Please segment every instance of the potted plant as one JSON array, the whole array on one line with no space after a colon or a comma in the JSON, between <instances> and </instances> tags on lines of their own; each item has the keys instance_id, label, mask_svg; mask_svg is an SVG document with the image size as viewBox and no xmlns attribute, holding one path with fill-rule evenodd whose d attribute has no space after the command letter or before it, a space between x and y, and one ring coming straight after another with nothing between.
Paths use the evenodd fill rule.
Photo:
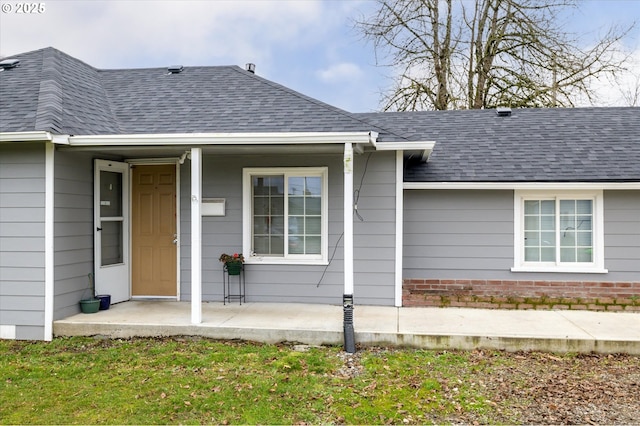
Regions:
<instances>
[{"instance_id":1,"label":"potted plant","mask_svg":"<svg viewBox=\"0 0 640 426\"><path fill-rule=\"evenodd\" d=\"M223 263L225 268L229 275L239 275L242 268L244 261L244 256L240 253L235 253L231 255L224 253L220 256L219 261Z\"/></svg>"},{"instance_id":2,"label":"potted plant","mask_svg":"<svg viewBox=\"0 0 640 426\"><path fill-rule=\"evenodd\" d=\"M90 298L86 299L81 299L80 302L81 311L84 313L95 313L99 311L100 305L100 299L95 297L95 290L93 280L93 273L88 273L89 281L89 287L90 288L86 289L91 291Z\"/></svg>"}]
</instances>

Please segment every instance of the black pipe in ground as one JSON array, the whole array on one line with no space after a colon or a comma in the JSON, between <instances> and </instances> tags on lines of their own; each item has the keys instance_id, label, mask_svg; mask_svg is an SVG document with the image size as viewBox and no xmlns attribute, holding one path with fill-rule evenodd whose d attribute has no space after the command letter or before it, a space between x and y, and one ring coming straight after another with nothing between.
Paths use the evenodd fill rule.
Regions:
<instances>
[{"instance_id":1,"label":"black pipe in ground","mask_svg":"<svg viewBox=\"0 0 640 426\"><path fill-rule=\"evenodd\" d=\"M353 310L354 306L353 301L353 295L343 295L344 326L344 350L349 353L355 353L355 340L353 320Z\"/></svg>"}]
</instances>

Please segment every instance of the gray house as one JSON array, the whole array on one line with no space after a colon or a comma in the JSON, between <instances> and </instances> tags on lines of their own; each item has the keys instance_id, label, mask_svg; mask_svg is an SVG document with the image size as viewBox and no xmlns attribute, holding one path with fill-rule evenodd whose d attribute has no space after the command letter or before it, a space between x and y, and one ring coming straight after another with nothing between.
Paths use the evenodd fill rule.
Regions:
<instances>
[{"instance_id":1,"label":"gray house","mask_svg":"<svg viewBox=\"0 0 640 426\"><path fill-rule=\"evenodd\" d=\"M94 276L97 294L110 294L112 303L146 298L190 301L192 323L200 323L202 301L223 301L223 265L217 260L222 253L242 253L245 257L246 300L256 302L293 302L339 304L352 298L356 304L408 306L474 306L640 310L640 114L639 108L535 109L353 114L320 102L234 66L99 70L51 47L3 59L0 68L0 339L52 339L52 322L79 312L79 301L88 295L89 277Z\"/></svg>"}]
</instances>

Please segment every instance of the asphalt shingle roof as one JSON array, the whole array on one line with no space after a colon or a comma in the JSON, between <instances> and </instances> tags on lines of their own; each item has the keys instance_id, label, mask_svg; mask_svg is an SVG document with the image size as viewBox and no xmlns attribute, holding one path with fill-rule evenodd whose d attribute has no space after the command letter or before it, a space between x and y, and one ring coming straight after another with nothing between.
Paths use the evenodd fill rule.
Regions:
<instances>
[{"instance_id":1,"label":"asphalt shingle roof","mask_svg":"<svg viewBox=\"0 0 640 426\"><path fill-rule=\"evenodd\" d=\"M428 163L408 164L404 171L405 182L550 182L640 181L640 107L616 108L594 108L514 109L510 117L498 117L495 110L399 112L355 114L361 118L405 136L410 140L434 140L436 144Z\"/></svg>"},{"instance_id":2,"label":"asphalt shingle roof","mask_svg":"<svg viewBox=\"0 0 640 426\"><path fill-rule=\"evenodd\" d=\"M100 70L53 48L47 48L12 56L20 60L19 67L0 72L0 132L44 131L69 135L182 133L325 132L377 131L379 144L396 141L437 141L429 163L405 165L405 181L452 182L640 181L640 108L515 109L510 117L498 117L494 110L363 113L354 114L329 105L234 66L185 67L182 73L171 74L164 68Z\"/></svg>"},{"instance_id":3,"label":"asphalt shingle roof","mask_svg":"<svg viewBox=\"0 0 640 426\"><path fill-rule=\"evenodd\" d=\"M98 70L52 47L14 56L20 60L20 67L0 72L0 130L5 131L39 130L72 135L235 132L342 132L379 130L355 117L350 113L306 96L235 66L185 67L181 73L171 74L164 68ZM41 115L42 119L34 120L33 116Z\"/></svg>"}]
</instances>

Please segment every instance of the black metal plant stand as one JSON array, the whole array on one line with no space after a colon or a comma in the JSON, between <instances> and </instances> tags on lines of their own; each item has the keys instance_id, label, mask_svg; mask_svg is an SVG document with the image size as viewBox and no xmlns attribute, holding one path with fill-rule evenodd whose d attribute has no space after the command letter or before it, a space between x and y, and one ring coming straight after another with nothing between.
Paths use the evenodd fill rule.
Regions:
<instances>
[{"instance_id":1,"label":"black metal plant stand","mask_svg":"<svg viewBox=\"0 0 640 426\"><path fill-rule=\"evenodd\" d=\"M223 268L223 304L226 305L227 301L231 302L231 300L237 299L241 305L245 299L245 282L244 265L242 264L237 272L237 274L232 272L230 275L228 266L225 264ZM234 285L237 281L238 289L238 293L231 293L231 289L232 281Z\"/></svg>"}]
</instances>

